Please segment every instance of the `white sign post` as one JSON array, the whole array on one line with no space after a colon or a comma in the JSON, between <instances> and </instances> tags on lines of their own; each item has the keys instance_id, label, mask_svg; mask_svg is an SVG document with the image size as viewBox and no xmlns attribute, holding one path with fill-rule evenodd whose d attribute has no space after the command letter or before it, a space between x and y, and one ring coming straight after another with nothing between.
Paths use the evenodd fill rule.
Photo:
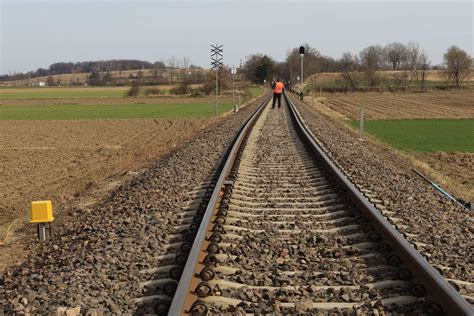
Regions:
<instances>
[{"instance_id":1,"label":"white sign post","mask_svg":"<svg viewBox=\"0 0 474 316\"><path fill-rule=\"evenodd\" d=\"M232 98L233 102L233 108L234 112L237 112L237 106L235 100L235 80L236 68L233 66L231 69L231 71L233 82Z\"/></svg>"},{"instance_id":2,"label":"white sign post","mask_svg":"<svg viewBox=\"0 0 474 316\"><path fill-rule=\"evenodd\" d=\"M362 105L360 108L360 118L359 135L361 140L363 140L364 132L364 109Z\"/></svg>"}]
</instances>

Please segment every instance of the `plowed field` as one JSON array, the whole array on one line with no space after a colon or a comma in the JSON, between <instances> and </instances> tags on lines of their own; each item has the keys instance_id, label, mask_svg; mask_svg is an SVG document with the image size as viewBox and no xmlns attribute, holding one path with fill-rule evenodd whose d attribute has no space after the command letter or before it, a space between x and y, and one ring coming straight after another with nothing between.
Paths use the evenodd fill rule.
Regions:
<instances>
[{"instance_id":1,"label":"plowed field","mask_svg":"<svg viewBox=\"0 0 474 316\"><path fill-rule=\"evenodd\" d=\"M359 124L360 108L363 107L366 121L365 131L391 146L400 149L416 161L416 166L421 169L434 181L458 197L469 201L474 199L474 189L472 185L472 180L473 142L472 138L474 111L474 90L454 90L445 92L369 94L357 94L337 95L316 99L307 98L307 102L314 105L315 109L336 119L350 121L351 125L358 128Z\"/></svg>"},{"instance_id":2,"label":"plowed field","mask_svg":"<svg viewBox=\"0 0 474 316\"><path fill-rule=\"evenodd\" d=\"M0 121L0 242L13 228L26 221L29 213L29 201L41 199L51 199L60 209L62 202L89 189L98 187L113 176L136 170L151 160L156 158L178 144L188 139L194 134L209 124L210 120L198 119L142 119L138 120L83 120L61 121Z\"/></svg>"},{"instance_id":3,"label":"plowed field","mask_svg":"<svg viewBox=\"0 0 474 316\"><path fill-rule=\"evenodd\" d=\"M364 107L365 118L377 120L384 119L416 119L439 118L450 118L454 119L463 118L474 118L474 91L464 91L436 92L431 92L419 94L357 94L334 96L319 99L319 102L330 109L338 112L351 119L358 119L360 114L360 108Z\"/></svg>"}]
</instances>

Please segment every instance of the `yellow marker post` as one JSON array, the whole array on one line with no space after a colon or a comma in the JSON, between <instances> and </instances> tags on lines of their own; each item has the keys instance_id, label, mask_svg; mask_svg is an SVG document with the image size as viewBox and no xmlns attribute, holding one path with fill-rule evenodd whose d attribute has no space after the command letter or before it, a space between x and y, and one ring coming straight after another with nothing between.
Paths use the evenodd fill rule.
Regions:
<instances>
[{"instance_id":1,"label":"yellow marker post","mask_svg":"<svg viewBox=\"0 0 474 316\"><path fill-rule=\"evenodd\" d=\"M48 201L35 201L31 203L31 223L38 223L38 236L41 242L46 240L46 233L47 225L48 223L49 234L51 237L51 222L54 221L53 212L53 207L51 201L47 200Z\"/></svg>"}]
</instances>

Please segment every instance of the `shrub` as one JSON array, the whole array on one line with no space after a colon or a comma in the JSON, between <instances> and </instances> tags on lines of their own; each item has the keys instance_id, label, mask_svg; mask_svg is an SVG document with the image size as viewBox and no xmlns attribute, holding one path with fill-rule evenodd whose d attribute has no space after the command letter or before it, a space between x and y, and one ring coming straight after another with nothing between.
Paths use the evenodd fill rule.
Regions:
<instances>
[{"instance_id":1,"label":"shrub","mask_svg":"<svg viewBox=\"0 0 474 316\"><path fill-rule=\"evenodd\" d=\"M184 95L190 92L189 85L185 83L181 83L178 87L170 89L169 92L170 94L175 95Z\"/></svg>"},{"instance_id":2,"label":"shrub","mask_svg":"<svg viewBox=\"0 0 474 316\"><path fill-rule=\"evenodd\" d=\"M158 88L147 88L149 89L145 89L144 94L148 96L151 95L155 96L156 95L161 95L162 93L162 91Z\"/></svg>"},{"instance_id":3,"label":"shrub","mask_svg":"<svg viewBox=\"0 0 474 316\"><path fill-rule=\"evenodd\" d=\"M191 95L193 97L200 97L204 94L203 93L201 90L197 89L196 90L192 90Z\"/></svg>"},{"instance_id":4,"label":"shrub","mask_svg":"<svg viewBox=\"0 0 474 316\"><path fill-rule=\"evenodd\" d=\"M197 90L198 91L206 95L210 95L211 93L215 93L215 85L207 84Z\"/></svg>"},{"instance_id":5,"label":"shrub","mask_svg":"<svg viewBox=\"0 0 474 316\"><path fill-rule=\"evenodd\" d=\"M140 92L141 88L138 82L134 81L129 89L125 92L125 96L128 97L136 97Z\"/></svg>"}]
</instances>

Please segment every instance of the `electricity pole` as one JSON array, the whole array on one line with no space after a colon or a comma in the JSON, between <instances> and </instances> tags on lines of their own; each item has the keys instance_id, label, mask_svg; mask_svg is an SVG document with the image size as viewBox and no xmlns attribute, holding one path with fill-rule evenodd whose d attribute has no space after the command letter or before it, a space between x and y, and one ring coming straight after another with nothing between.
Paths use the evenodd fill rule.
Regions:
<instances>
[{"instance_id":1,"label":"electricity pole","mask_svg":"<svg viewBox=\"0 0 474 316\"><path fill-rule=\"evenodd\" d=\"M216 118L218 115L218 96L219 92L218 73L219 69L221 69L223 64L222 62L223 58L223 45L215 44L217 45L211 45L211 63L212 67L211 70L215 69L216 73Z\"/></svg>"}]
</instances>

